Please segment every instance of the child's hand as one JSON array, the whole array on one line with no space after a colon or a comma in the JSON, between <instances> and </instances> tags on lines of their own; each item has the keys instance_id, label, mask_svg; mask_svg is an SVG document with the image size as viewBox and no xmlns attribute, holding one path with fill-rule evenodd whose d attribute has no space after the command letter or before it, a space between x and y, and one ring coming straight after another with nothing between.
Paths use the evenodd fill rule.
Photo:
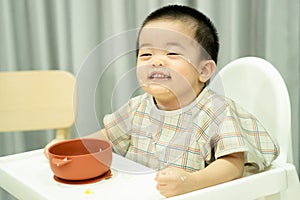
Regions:
<instances>
[{"instance_id":1,"label":"child's hand","mask_svg":"<svg viewBox=\"0 0 300 200\"><path fill-rule=\"evenodd\" d=\"M44 150L44 154L48 160L49 157L48 152L49 147L54 144L55 144L64 140L65 139L55 139L53 140L45 146Z\"/></svg>"},{"instance_id":2,"label":"child's hand","mask_svg":"<svg viewBox=\"0 0 300 200\"><path fill-rule=\"evenodd\" d=\"M156 187L163 196L168 197L169 197L189 192L193 190L193 186L192 175L182 169L180 169L172 167L168 167L158 172L155 178L157 182L157 183Z\"/></svg>"}]
</instances>

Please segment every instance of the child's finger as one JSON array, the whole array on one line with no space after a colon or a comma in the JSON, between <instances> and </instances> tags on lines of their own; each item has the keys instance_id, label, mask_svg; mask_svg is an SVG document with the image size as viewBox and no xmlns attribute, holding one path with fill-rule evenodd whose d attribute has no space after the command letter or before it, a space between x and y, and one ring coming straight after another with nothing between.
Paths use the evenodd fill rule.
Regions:
<instances>
[{"instance_id":1,"label":"child's finger","mask_svg":"<svg viewBox=\"0 0 300 200\"><path fill-rule=\"evenodd\" d=\"M155 179L159 185L165 185L173 181L174 178L173 173L172 171L168 170L161 170L163 171L159 171L157 174Z\"/></svg>"}]
</instances>

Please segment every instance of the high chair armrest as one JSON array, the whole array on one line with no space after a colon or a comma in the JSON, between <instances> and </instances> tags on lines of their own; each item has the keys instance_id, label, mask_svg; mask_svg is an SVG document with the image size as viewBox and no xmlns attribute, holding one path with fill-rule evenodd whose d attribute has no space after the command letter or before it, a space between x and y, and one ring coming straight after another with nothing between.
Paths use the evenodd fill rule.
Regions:
<instances>
[{"instance_id":1,"label":"high chair armrest","mask_svg":"<svg viewBox=\"0 0 300 200\"><path fill-rule=\"evenodd\" d=\"M266 171L245 177L232 181L196 191L174 197L168 199L172 200L187 199L191 200L195 199L208 200L218 200L222 199L239 200L241 199L245 200L249 200L258 199L262 197L272 196L276 195L281 199L285 200L298 198L300 193L299 181L297 173L294 165L287 163L282 164L274 164L271 169ZM290 188L289 192L286 191Z\"/></svg>"}]
</instances>

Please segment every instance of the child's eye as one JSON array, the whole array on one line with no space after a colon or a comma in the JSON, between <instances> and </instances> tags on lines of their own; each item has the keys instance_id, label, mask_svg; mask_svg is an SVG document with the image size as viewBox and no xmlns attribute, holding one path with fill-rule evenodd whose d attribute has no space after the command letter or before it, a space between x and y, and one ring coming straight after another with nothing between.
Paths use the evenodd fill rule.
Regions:
<instances>
[{"instance_id":1,"label":"child's eye","mask_svg":"<svg viewBox=\"0 0 300 200\"><path fill-rule=\"evenodd\" d=\"M150 53L144 53L139 55L141 56L139 57L148 57L153 55Z\"/></svg>"},{"instance_id":2,"label":"child's eye","mask_svg":"<svg viewBox=\"0 0 300 200\"><path fill-rule=\"evenodd\" d=\"M173 56L176 55L181 55L179 53L171 52L170 51L167 55Z\"/></svg>"}]
</instances>

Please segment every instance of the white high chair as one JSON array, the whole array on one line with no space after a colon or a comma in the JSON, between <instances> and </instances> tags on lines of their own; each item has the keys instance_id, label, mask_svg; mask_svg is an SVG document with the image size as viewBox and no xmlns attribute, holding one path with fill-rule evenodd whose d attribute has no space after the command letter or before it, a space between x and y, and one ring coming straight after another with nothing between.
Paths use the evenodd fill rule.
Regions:
<instances>
[{"instance_id":1,"label":"white high chair","mask_svg":"<svg viewBox=\"0 0 300 200\"><path fill-rule=\"evenodd\" d=\"M272 164L271 169L222 184L175 197L169 199L185 199L218 200L222 199L231 200L251 200L255 199L276 200L295 200L300 198L300 188L298 175L294 165L291 164L293 160L291 144L291 110L289 96L285 83L281 76L274 66L265 60L257 57L245 57L233 61L225 66L214 79L211 83L209 87L226 96L234 100L251 113L258 118L258 119L270 133L278 140L281 151L279 156Z\"/></svg>"}]
</instances>

